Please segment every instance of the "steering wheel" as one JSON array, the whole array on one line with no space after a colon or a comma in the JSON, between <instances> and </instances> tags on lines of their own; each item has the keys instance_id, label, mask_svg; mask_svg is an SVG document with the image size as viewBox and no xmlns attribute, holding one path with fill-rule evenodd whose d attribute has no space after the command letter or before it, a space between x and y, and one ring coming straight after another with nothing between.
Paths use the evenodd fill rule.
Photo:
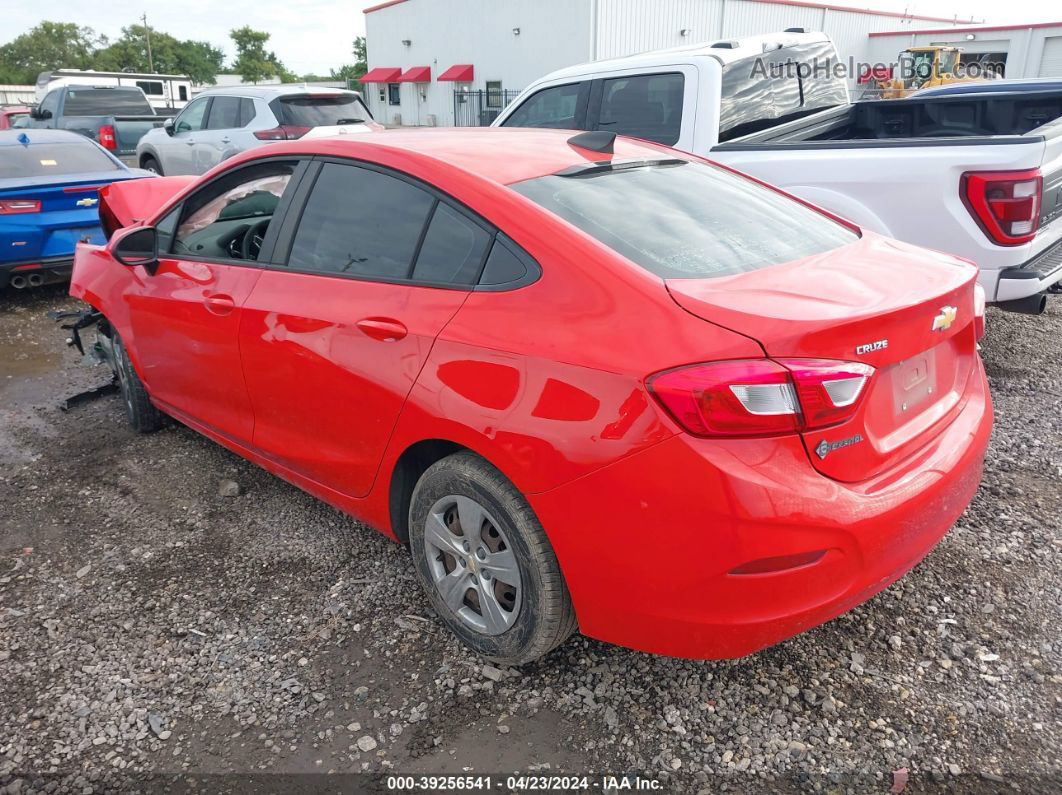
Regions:
<instances>
[{"instance_id":1,"label":"steering wheel","mask_svg":"<svg viewBox=\"0 0 1062 795\"><path fill-rule=\"evenodd\" d=\"M248 228L244 234L241 241L241 257L245 260L256 260L260 252L266 230L271 222L271 218L265 218L260 220Z\"/></svg>"}]
</instances>

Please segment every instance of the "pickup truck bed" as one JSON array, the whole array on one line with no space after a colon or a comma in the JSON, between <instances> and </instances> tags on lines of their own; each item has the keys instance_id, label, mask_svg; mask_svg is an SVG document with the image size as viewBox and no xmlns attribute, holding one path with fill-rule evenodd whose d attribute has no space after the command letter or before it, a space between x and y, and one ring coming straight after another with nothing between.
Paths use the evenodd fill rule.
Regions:
<instances>
[{"instance_id":1,"label":"pickup truck bed","mask_svg":"<svg viewBox=\"0 0 1062 795\"><path fill-rule=\"evenodd\" d=\"M989 301L1002 303L1022 299L1053 287L1062 275L1062 90L1002 95L951 95L862 102L816 113L714 146L709 157L763 179L884 235L965 256L981 268L980 280ZM1034 239L1019 245L997 245L977 226L962 190L964 175L975 172L1021 172L1039 169L1043 182L1039 229Z\"/></svg>"}]
</instances>

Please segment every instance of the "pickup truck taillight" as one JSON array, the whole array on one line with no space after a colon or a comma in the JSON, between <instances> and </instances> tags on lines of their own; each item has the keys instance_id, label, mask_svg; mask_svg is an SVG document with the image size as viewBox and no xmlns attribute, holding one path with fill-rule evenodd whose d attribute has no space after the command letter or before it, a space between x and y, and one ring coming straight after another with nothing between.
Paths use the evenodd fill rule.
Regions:
<instances>
[{"instance_id":1,"label":"pickup truck taillight","mask_svg":"<svg viewBox=\"0 0 1062 795\"><path fill-rule=\"evenodd\" d=\"M277 127L253 132L257 139L266 141L287 140L295 140L300 138L313 128L307 126L285 125L281 125Z\"/></svg>"},{"instance_id":2,"label":"pickup truck taillight","mask_svg":"<svg viewBox=\"0 0 1062 795\"><path fill-rule=\"evenodd\" d=\"M117 150L117 142L115 128L111 125L104 125L99 128L98 136L100 145L109 151L113 151Z\"/></svg>"},{"instance_id":3,"label":"pickup truck taillight","mask_svg":"<svg viewBox=\"0 0 1062 795\"><path fill-rule=\"evenodd\" d=\"M1031 241L1034 237L1039 226L1043 184L1042 174L1038 169L1023 171L987 172L968 172L963 175L961 183L961 197L967 208L983 230L994 243L1007 246L1018 245Z\"/></svg>"},{"instance_id":4,"label":"pickup truck taillight","mask_svg":"<svg viewBox=\"0 0 1062 795\"><path fill-rule=\"evenodd\" d=\"M0 200L0 215L10 215L36 213L40 212L42 203L38 200L13 199L7 200Z\"/></svg>"},{"instance_id":5,"label":"pickup truck taillight","mask_svg":"<svg viewBox=\"0 0 1062 795\"><path fill-rule=\"evenodd\" d=\"M777 435L827 427L846 421L856 413L866 384L874 373L874 368L863 363L813 359L754 359L726 361L688 366L658 373L647 380L650 391L680 425L693 435L732 437Z\"/></svg>"}]
</instances>

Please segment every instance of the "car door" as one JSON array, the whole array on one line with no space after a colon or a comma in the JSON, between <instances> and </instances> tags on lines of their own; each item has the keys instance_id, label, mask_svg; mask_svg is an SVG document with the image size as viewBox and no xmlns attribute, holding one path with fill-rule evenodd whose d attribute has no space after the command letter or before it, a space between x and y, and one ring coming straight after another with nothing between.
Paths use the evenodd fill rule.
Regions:
<instances>
[{"instance_id":1,"label":"car door","mask_svg":"<svg viewBox=\"0 0 1062 795\"><path fill-rule=\"evenodd\" d=\"M281 214L288 191L305 166L297 159L269 159L225 172L193 193L159 223L159 260L153 274L139 267L128 298L133 336L132 344L143 377L152 396L183 419L246 445L252 441L253 416L238 352L238 333L243 305L261 274L259 255L268 249L276 230L272 216Z\"/></svg>"},{"instance_id":2,"label":"car door","mask_svg":"<svg viewBox=\"0 0 1062 795\"><path fill-rule=\"evenodd\" d=\"M157 143L156 147L162 160L160 164L164 174L171 176L203 173L196 170L194 149L205 124L210 103L212 97L199 97L188 104L185 108L174 120L173 134L163 138Z\"/></svg>"},{"instance_id":3,"label":"car door","mask_svg":"<svg viewBox=\"0 0 1062 795\"><path fill-rule=\"evenodd\" d=\"M280 267L264 271L245 304L239 335L243 366L255 414L254 444L260 452L319 484L349 496L364 496L371 488L384 451L402 407L440 331L460 307L479 274L494 231L427 186L391 171L340 161L324 161L303 182L307 196L300 215L297 197L281 232L278 253L288 246Z\"/></svg>"},{"instance_id":4,"label":"car door","mask_svg":"<svg viewBox=\"0 0 1062 795\"><path fill-rule=\"evenodd\" d=\"M235 131L240 125L240 105L241 101L240 97L218 95L213 98L204 127L196 136L196 142L193 148L193 157L195 173L202 174L219 164L227 155L233 153L231 148Z\"/></svg>"}]
</instances>

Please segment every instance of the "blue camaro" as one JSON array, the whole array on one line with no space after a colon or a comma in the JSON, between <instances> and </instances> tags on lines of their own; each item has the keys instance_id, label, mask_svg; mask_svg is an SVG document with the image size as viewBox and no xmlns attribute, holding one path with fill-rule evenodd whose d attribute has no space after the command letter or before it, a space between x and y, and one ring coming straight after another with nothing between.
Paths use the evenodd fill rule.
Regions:
<instances>
[{"instance_id":1,"label":"blue camaro","mask_svg":"<svg viewBox=\"0 0 1062 795\"><path fill-rule=\"evenodd\" d=\"M8 285L19 289L69 279L75 246L79 241L104 242L98 214L98 189L115 181L151 177L149 172L130 169L93 141L75 133L57 130L0 130L0 290Z\"/></svg>"}]
</instances>

